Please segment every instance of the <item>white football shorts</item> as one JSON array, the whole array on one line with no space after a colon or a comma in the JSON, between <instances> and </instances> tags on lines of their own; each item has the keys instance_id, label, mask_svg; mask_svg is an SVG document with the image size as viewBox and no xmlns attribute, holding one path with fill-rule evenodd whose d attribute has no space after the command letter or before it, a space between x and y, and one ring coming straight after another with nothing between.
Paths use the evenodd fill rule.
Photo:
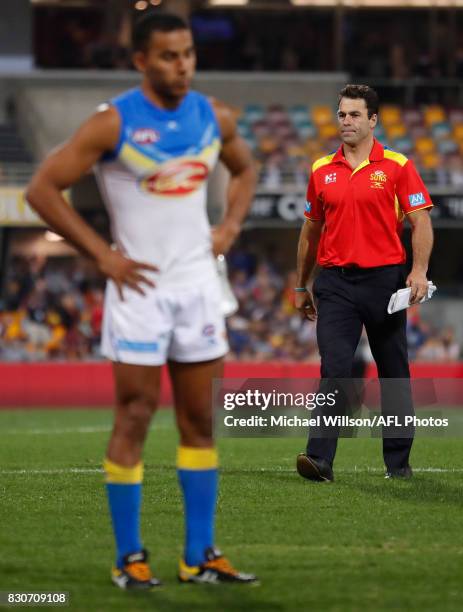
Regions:
<instances>
[{"instance_id":1,"label":"white football shorts","mask_svg":"<svg viewBox=\"0 0 463 612\"><path fill-rule=\"evenodd\" d=\"M104 315L102 334L102 354L111 360L128 364L157 366L165 364L169 360L187 363L211 360L224 356L228 351L225 322L221 309L221 295L218 280L196 286L184 288L159 289L142 286L147 295L143 296L128 287L124 287L124 301L120 300L116 286L109 280L106 289Z\"/></svg>"}]
</instances>

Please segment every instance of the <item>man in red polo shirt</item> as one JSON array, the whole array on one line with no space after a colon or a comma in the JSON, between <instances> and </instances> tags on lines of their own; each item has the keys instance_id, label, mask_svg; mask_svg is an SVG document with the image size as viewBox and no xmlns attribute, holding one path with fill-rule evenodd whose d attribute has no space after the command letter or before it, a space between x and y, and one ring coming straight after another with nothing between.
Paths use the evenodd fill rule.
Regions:
<instances>
[{"instance_id":1,"label":"man in red polo shirt","mask_svg":"<svg viewBox=\"0 0 463 612\"><path fill-rule=\"evenodd\" d=\"M387 306L392 293L405 286L411 287L410 304L418 303L427 291L427 269L433 241L433 233L428 209L432 207L431 199L412 162L403 155L383 147L373 136L378 114L378 96L374 90L364 85L348 85L339 93L338 121L342 146L334 153L314 162L308 187L305 217L298 244L297 267L296 306L311 320L317 319L317 337L321 359L321 379L343 379L351 377L353 358L364 325L380 379L395 378L396 402L400 397L401 413L413 413L410 389L406 331L406 310L388 315ZM310 434L306 453L298 455L297 468L300 475L311 480L334 480L332 467L337 445L337 435L321 435L317 431ZM409 459L413 436L406 438L383 438L383 453L388 477L408 477L412 475ZM406 278L403 270L406 254L401 241L402 224L406 216L411 225L413 259L411 271ZM313 294L306 287L317 262L322 269L313 286ZM383 383L382 388L383 411L388 391Z\"/></svg>"}]
</instances>

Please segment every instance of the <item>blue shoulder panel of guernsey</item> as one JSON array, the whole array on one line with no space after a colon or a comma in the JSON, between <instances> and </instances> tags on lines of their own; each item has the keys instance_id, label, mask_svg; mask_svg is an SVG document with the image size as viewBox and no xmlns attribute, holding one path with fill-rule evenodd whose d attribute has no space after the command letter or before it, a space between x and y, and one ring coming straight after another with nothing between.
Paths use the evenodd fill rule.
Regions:
<instances>
[{"instance_id":1,"label":"blue shoulder panel of guernsey","mask_svg":"<svg viewBox=\"0 0 463 612\"><path fill-rule=\"evenodd\" d=\"M210 101L197 91L190 91L175 110L165 110L156 106L145 96L139 87L112 99L111 103L118 111L121 121L120 137L116 149L103 157L96 168L96 174L102 195L111 218L113 237L120 249L131 257L157 265L160 269L160 276L163 281L185 280L185 275L199 272L209 266L210 252L210 230L206 208L206 192L208 176L216 164L221 145L219 127Z\"/></svg>"},{"instance_id":2,"label":"blue shoulder panel of guernsey","mask_svg":"<svg viewBox=\"0 0 463 612\"><path fill-rule=\"evenodd\" d=\"M116 150L108 159L116 157L137 177L142 190L158 195L171 196L181 196L192 192L200 187L215 164L220 146L220 136L214 113L207 98L195 91L190 91L175 111L168 111L158 108L146 98L140 89L134 89L113 100L112 104L117 108L121 116L122 126L119 142Z\"/></svg>"}]
</instances>

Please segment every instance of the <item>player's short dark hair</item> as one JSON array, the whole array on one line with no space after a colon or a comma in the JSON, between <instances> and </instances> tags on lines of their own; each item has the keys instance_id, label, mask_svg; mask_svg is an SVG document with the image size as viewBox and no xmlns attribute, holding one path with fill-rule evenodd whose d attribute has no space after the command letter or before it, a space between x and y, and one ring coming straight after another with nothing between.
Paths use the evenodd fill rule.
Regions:
<instances>
[{"instance_id":1,"label":"player's short dark hair","mask_svg":"<svg viewBox=\"0 0 463 612\"><path fill-rule=\"evenodd\" d=\"M170 32L178 30L185 30L189 29L188 23L178 15L167 13L148 12L135 22L132 31L132 47L133 51L146 51L153 32Z\"/></svg>"},{"instance_id":2,"label":"player's short dark hair","mask_svg":"<svg viewBox=\"0 0 463 612\"><path fill-rule=\"evenodd\" d=\"M338 106L342 98L357 99L364 99L368 110L368 117L371 118L373 114L378 114L379 108L379 98L377 93L374 89L367 85L348 84L339 92L338 99Z\"/></svg>"}]
</instances>

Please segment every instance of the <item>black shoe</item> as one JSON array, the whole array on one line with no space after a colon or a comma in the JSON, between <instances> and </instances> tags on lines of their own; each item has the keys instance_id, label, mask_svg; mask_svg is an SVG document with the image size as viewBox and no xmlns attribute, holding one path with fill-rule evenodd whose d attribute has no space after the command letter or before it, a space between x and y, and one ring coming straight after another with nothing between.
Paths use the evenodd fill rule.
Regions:
<instances>
[{"instance_id":1,"label":"black shoe","mask_svg":"<svg viewBox=\"0 0 463 612\"><path fill-rule=\"evenodd\" d=\"M178 577L180 582L185 583L207 583L211 584L228 583L239 583L258 584L258 580L255 575L237 571L217 548L210 547L205 552L206 561L199 566L189 566L181 559L179 565L179 572Z\"/></svg>"},{"instance_id":2,"label":"black shoe","mask_svg":"<svg viewBox=\"0 0 463 612\"><path fill-rule=\"evenodd\" d=\"M413 477L413 472L411 466L410 467L409 465L405 467L392 470L388 470L385 475L385 478L389 479L393 478L404 479L409 479Z\"/></svg>"},{"instance_id":3,"label":"black shoe","mask_svg":"<svg viewBox=\"0 0 463 612\"><path fill-rule=\"evenodd\" d=\"M300 476L309 480L323 482L321 481L330 482L334 481L333 471L329 463L323 459L315 459L303 453L300 453L297 458L296 468Z\"/></svg>"},{"instance_id":4,"label":"black shoe","mask_svg":"<svg viewBox=\"0 0 463 612\"><path fill-rule=\"evenodd\" d=\"M154 577L148 564L148 553L144 548L142 551L126 555L123 559L123 568L113 568L111 572L111 581L117 586L122 589L145 590L161 586L161 582Z\"/></svg>"}]
</instances>

